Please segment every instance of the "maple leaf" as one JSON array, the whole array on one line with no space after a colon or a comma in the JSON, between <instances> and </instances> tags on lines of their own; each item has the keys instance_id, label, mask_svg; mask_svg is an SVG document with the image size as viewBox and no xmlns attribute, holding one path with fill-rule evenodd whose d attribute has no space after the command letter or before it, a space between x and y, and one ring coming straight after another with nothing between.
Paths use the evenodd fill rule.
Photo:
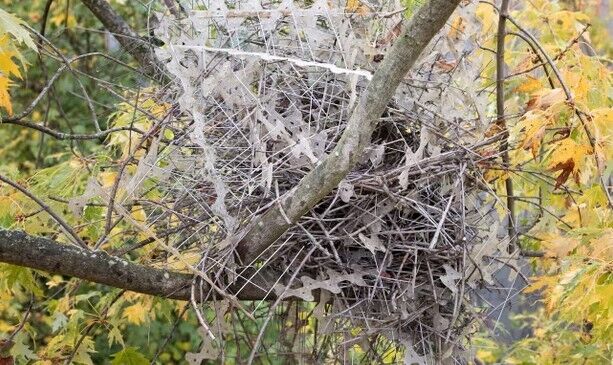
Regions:
<instances>
[{"instance_id":1,"label":"maple leaf","mask_svg":"<svg viewBox=\"0 0 613 365\"><path fill-rule=\"evenodd\" d=\"M529 70L532 69L539 59L537 58L533 52L529 51L527 55L512 69L511 73L515 74L524 72Z\"/></svg>"},{"instance_id":2,"label":"maple leaf","mask_svg":"<svg viewBox=\"0 0 613 365\"><path fill-rule=\"evenodd\" d=\"M540 147L547 127L551 122L550 118L548 118L541 112L537 110L533 110L526 113L523 118L518 124L518 128L525 130L523 143L522 146L525 150L531 150L534 157L536 156Z\"/></svg>"},{"instance_id":3,"label":"maple leaf","mask_svg":"<svg viewBox=\"0 0 613 365\"><path fill-rule=\"evenodd\" d=\"M8 90L11 85L9 78L12 75L21 78L21 74L17 65L12 58L18 58L23 67L27 64L15 46L15 44L19 44L23 43L30 48L36 50L36 47L28 32L22 25L24 22L18 18L0 8L0 101L0 108L3 108L11 115L13 111Z\"/></svg>"},{"instance_id":4,"label":"maple leaf","mask_svg":"<svg viewBox=\"0 0 613 365\"><path fill-rule=\"evenodd\" d=\"M8 76L13 75L21 79L21 75L17 64L13 60L14 57L18 57L19 53L12 47L8 34L6 34L0 37L0 72Z\"/></svg>"},{"instance_id":5,"label":"maple leaf","mask_svg":"<svg viewBox=\"0 0 613 365\"><path fill-rule=\"evenodd\" d=\"M539 109L544 110L549 108L554 105L564 102L566 99L566 95L563 89L559 88L550 89L538 91L534 93L530 99L527 104L527 110Z\"/></svg>"},{"instance_id":6,"label":"maple leaf","mask_svg":"<svg viewBox=\"0 0 613 365\"><path fill-rule=\"evenodd\" d=\"M555 172L561 170L562 172L557 176L555 185L553 189L556 189L565 183L575 168L574 160L570 159L566 161L556 164L550 171Z\"/></svg>"},{"instance_id":7,"label":"maple leaf","mask_svg":"<svg viewBox=\"0 0 613 365\"><path fill-rule=\"evenodd\" d=\"M527 76L525 80L518 85L515 89L516 92L525 93L533 93L538 90L542 89L543 85L539 79L531 76Z\"/></svg>"},{"instance_id":8,"label":"maple leaf","mask_svg":"<svg viewBox=\"0 0 613 365\"><path fill-rule=\"evenodd\" d=\"M597 144L602 146L602 154L610 159L613 152L613 140L612 136L613 132L613 108L599 108L592 111L590 120L595 132L594 134Z\"/></svg>"},{"instance_id":9,"label":"maple leaf","mask_svg":"<svg viewBox=\"0 0 613 365\"><path fill-rule=\"evenodd\" d=\"M11 34L15 40L16 39L18 43L25 43L27 47L36 50L36 46L34 42L30 36L27 30L21 25L26 22L7 12L0 8L0 34Z\"/></svg>"},{"instance_id":10,"label":"maple leaf","mask_svg":"<svg viewBox=\"0 0 613 365\"><path fill-rule=\"evenodd\" d=\"M149 361L142 354L138 352L136 348L132 347L128 347L113 355L113 359L111 362L112 365L148 365Z\"/></svg>"},{"instance_id":11,"label":"maple leaf","mask_svg":"<svg viewBox=\"0 0 613 365\"><path fill-rule=\"evenodd\" d=\"M435 66L440 69L444 72L450 72L455 69L457 65L457 61L455 59L451 60L440 59L435 62Z\"/></svg>"},{"instance_id":12,"label":"maple leaf","mask_svg":"<svg viewBox=\"0 0 613 365\"><path fill-rule=\"evenodd\" d=\"M572 173L578 183L579 178L578 174L585 162L586 156L593 153L593 149L589 146L579 144L570 138L566 138L556 144L556 146L552 149L551 158L549 165L550 170L554 172L561 171L560 175L556 179L555 189L556 189L567 181Z\"/></svg>"},{"instance_id":13,"label":"maple leaf","mask_svg":"<svg viewBox=\"0 0 613 365\"><path fill-rule=\"evenodd\" d=\"M565 237L557 235L551 234L548 238L542 241L542 244L545 249L547 257L562 258L567 256L579 245L579 241L577 239L570 237Z\"/></svg>"},{"instance_id":14,"label":"maple leaf","mask_svg":"<svg viewBox=\"0 0 613 365\"><path fill-rule=\"evenodd\" d=\"M136 303L132 305L125 308L123 313L123 317L127 319L131 324L139 325L146 322L148 317L148 309L140 303Z\"/></svg>"}]
</instances>

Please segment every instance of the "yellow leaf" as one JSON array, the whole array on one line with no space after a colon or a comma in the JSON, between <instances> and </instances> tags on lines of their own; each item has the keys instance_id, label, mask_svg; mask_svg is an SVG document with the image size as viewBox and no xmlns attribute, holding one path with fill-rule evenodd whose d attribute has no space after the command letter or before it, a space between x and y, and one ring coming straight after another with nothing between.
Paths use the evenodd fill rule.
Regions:
<instances>
[{"instance_id":1,"label":"yellow leaf","mask_svg":"<svg viewBox=\"0 0 613 365\"><path fill-rule=\"evenodd\" d=\"M606 207L608 203L607 197L601 185L596 184L591 187L584 190L582 194L576 198L579 203L585 203L589 210L598 207Z\"/></svg>"},{"instance_id":2,"label":"yellow leaf","mask_svg":"<svg viewBox=\"0 0 613 365\"><path fill-rule=\"evenodd\" d=\"M102 187L108 188L114 185L116 177L117 177L117 173L113 171L104 171L106 172L102 172L99 174Z\"/></svg>"},{"instance_id":3,"label":"yellow leaf","mask_svg":"<svg viewBox=\"0 0 613 365\"><path fill-rule=\"evenodd\" d=\"M480 349L476 352L476 357L480 360L485 363L492 363L496 362L497 358L493 352L488 350Z\"/></svg>"},{"instance_id":4,"label":"yellow leaf","mask_svg":"<svg viewBox=\"0 0 613 365\"><path fill-rule=\"evenodd\" d=\"M549 287L553 285L555 285L556 279L556 277L548 276L540 276L542 277L537 277L536 280L524 289L524 293L532 293Z\"/></svg>"},{"instance_id":5,"label":"yellow leaf","mask_svg":"<svg viewBox=\"0 0 613 365\"><path fill-rule=\"evenodd\" d=\"M148 309L139 302L125 308L123 312L123 317L126 318L129 323L137 325L147 322L148 318Z\"/></svg>"},{"instance_id":6,"label":"yellow leaf","mask_svg":"<svg viewBox=\"0 0 613 365\"><path fill-rule=\"evenodd\" d=\"M482 32L485 34L492 30L494 25L497 21L497 15L494 10L494 7L489 4L482 3L478 3L476 14L480 20L482 24Z\"/></svg>"},{"instance_id":7,"label":"yellow leaf","mask_svg":"<svg viewBox=\"0 0 613 365\"><path fill-rule=\"evenodd\" d=\"M610 262L613 260L613 230L608 230L603 236L590 240L591 254L594 258L598 258Z\"/></svg>"},{"instance_id":8,"label":"yellow leaf","mask_svg":"<svg viewBox=\"0 0 613 365\"><path fill-rule=\"evenodd\" d=\"M46 283L47 287L52 288L56 287L57 286L63 282L63 278L59 275L55 275L47 282Z\"/></svg>"},{"instance_id":9,"label":"yellow leaf","mask_svg":"<svg viewBox=\"0 0 613 365\"><path fill-rule=\"evenodd\" d=\"M562 71L562 76L566 83L570 87L575 101L584 105L587 101L589 86L590 86L588 81L582 72L575 73L567 70Z\"/></svg>"},{"instance_id":10,"label":"yellow leaf","mask_svg":"<svg viewBox=\"0 0 613 365\"><path fill-rule=\"evenodd\" d=\"M9 93L8 94L8 89L11 84L10 80L4 76L5 75L0 74L0 107L4 108L7 111L9 115L12 115L13 111Z\"/></svg>"},{"instance_id":11,"label":"yellow leaf","mask_svg":"<svg viewBox=\"0 0 613 365\"><path fill-rule=\"evenodd\" d=\"M589 23L590 21L589 17L583 13L564 10L562 11L558 11L548 15L548 24L552 29L554 34L563 39L571 39L577 35L584 26L580 23Z\"/></svg>"},{"instance_id":12,"label":"yellow leaf","mask_svg":"<svg viewBox=\"0 0 613 365\"><path fill-rule=\"evenodd\" d=\"M189 249L191 250L186 250L181 253L179 257L169 257L168 261L166 266L178 271L185 270L188 265L194 267L200 260L203 254L198 250L193 250Z\"/></svg>"},{"instance_id":13,"label":"yellow leaf","mask_svg":"<svg viewBox=\"0 0 613 365\"><path fill-rule=\"evenodd\" d=\"M448 34L449 37L454 40L459 40L464 32L466 27L466 21L460 16L456 16L453 20L451 24L449 33Z\"/></svg>"},{"instance_id":14,"label":"yellow leaf","mask_svg":"<svg viewBox=\"0 0 613 365\"><path fill-rule=\"evenodd\" d=\"M141 222L145 222L146 220L146 216L145 212L143 208L138 206L134 206L132 210L131 215L135 220Z\"/></svg>"},{"instance_id":15,"label":"yellow leaf","mask_svg":"<svg viewBox=\"0 0 613 365\"><path fill-rule=\"evenodd\" d=\"M0 72L1 72L8 76L13 75L21 79L21 74L17 65L12 59L19 54L17 52L9 49L5 49L2 47L0 47ZM2 38L6 38L8 36L3 36L0 40L0 45L2 45Z\"/></svg>"},{"instance_id":16,"label":"yellow leaf","mask_svg":"<svg viewBox=\"0 0 613 365\"><path fill-rule=\"evenodd\" d=\"M570 138L566 138L556 144L556 145L552 150L549 168L553 171L562 171L556 180L556 188L565 183L572 172L577 182L579 178L578 172L586 165L586 156L593 153L591 146L579 144Z\"/></svg>"},{"instance_id":17,"label":"yellow leaf","mask_svg":"<svg viewBox=\"0 0 613 365\"><path fill-rule=\"evenodd\" d=\"M595 131L595 137L597 143L603 145L605 149L611 148L611 135L613 132L613 108L600 108L592 111L592 117L591 121Z\"/></svg>"},{"instance_id":18,"label":"yellow leaf","mask_svg":"<svg viewBox=\"0 0 613 365\"><path fill-rule=\"evenodd\" d=\"M345 8L346 12L351 13L357 13L363 15L367 13L368 13L368 7L362 4L360 0L347 0L346 6Z\"/></svg>"},{"instance_id":19,"label":"yellow leaf","mask_svg":"<svg viewBox=\"0 0 613 365\"><path fill-rule=\"evenodd\" d=\"M518 85L515 89L517 92L526 93L532 93L543 88L543 86L541 82L538 78L530 77L532 76L527 76L525 81L524 81Z\"/></svg>"},{"instance_id":20,"label":"yellow leaf","mask_svg":"<svg viewBox=\"0 0 613 365\"><path fill-rule=\"evenodd\" d=\"M557 104L564 102L566 99L566 95L563 89L560 88L548 89L535 92L532 97L529 101L527 106L528 110L537 109L545 110Z\"/></svg>"},{"instance_id":21,"label":"yellow leaf","mask_svg":"<svg viewBox=\"0 0 613 365\"><path fill-rule=\"evenodd\" d=\"M531 150L534 157L536 156L540 147L547 127L551 121L541 112L537 110L532 110L527 112L522 120L518 123L518 127L525 129L522 147L526 150Z\"/></svg>"},{"instance_id":22,"label":"yellow leaf","mask_svg":"<svg viewBox=\"0 0 613 365\"><path fill-rule=\"evenodd\" d=\"M547 257L561 258L565 257L579 245L579 241L571 237L563 237L555 235L550 238L541 242L545 250Z\"/></svg>"},{"instance_id":23,"label":"yellow leaf","mask_svg":"<svg viewBox=\"0 0 613 365\"><path fill-rule=\"evenodd\" d=\"M534 68L535 64L536 64L540 61L539 60L532 52L528 52L526 56L525 56L512 68L511 73L514 74L518 74L526 72Z\"/></svg>"}]
</instances>

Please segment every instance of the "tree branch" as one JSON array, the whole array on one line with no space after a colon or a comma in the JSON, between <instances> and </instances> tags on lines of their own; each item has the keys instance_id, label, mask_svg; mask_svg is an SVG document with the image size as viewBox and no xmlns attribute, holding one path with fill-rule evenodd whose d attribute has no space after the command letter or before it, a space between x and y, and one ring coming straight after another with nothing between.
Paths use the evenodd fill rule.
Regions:
<instances>
[{"instance_id":1,"label":"tree branch","mask_svg":"<svg viewBox=\"0 0 613 365\"><path fill-rule=\"evenodd\" d=\"M267 248L292 226L311 208L338 186L340 182L356 165L365 149L369 145L372 134L382 114L393 96L398 85L430 41L443 26L461 0L430 0L414 14L374 75L351 115L347 126L334 150L314 169L307 175L273 207L253 221L245 235L241 239L237 247L237 252L243 263L251 263Z\"/></svg>"},{"instance_id":2,"label":"tree branch","mask_svg":"<svg viewBox=\"0 0 613 365\"><path fill-rule=\"evenodd\" d=\"M506 23L508 15L509 0L502 0L501 6L499 12L497 38L496 65L496 100L497 118L496 122L502 129L504 137L500 146L504 168L508 170L510 167L509 146L508 142L509 136L505 115L505 95L504 91L505 71L505 46L504 41L507 34L506 27ZM513 182L510 176L505 180L505 185L509 224L508 225L508 233L511 244L511 251L517 246L517 234L515 216L515 206Z\"/></svg>"},{"instance_id":3,"label":"tree branch","mask_svg":"<svg viewBox=\"0 0 613 365\"><path fill-rule=\"evenodd\" d=\"M82 0L83 4L86 5L89 9L116 38L121 45L128 53L132 55L143 68L143 72L154 79L159 80L164 77L163 72L164 68L162 64L155 55L150 44L141 38L119 14L112 8L107 0Z\"/></svg>"},{"instance_id":4,"label":"tree branch","mask_svg":"<svg viewBox=\"0 0 613 365\"><path fill-rule=\"evenodd\" d=\"M94 252L67 245L63 245L46 238L32 236L20 231L4 230L0 229L0 262L41 270L49 273L70 276L105 285L151 295L186 301L190 299L190 287L194 278L192 274L182 273L140 265L109 255L105 252L101 251ZM274 299L276 295L270 289L278 276L263 274L255 276L245 274L241 277L251 278L239 280L227 289L228 293L236 295L240 300L253 300Z\"/></svg>"}]
</instances>

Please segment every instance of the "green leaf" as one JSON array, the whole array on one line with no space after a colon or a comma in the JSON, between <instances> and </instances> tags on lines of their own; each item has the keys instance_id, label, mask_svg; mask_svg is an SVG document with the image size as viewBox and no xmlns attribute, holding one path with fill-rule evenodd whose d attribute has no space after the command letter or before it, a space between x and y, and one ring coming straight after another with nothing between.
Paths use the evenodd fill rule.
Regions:
<instances>
[{"instance_id":1,"label":"green leaf","mask_svg":"<svg viewBox=\"0 0 613 365\"><path fill-rule=\"evenodd\" d=\"M8 264L0 264L0 289L5 288L9 290L14 289L18 285L31 292L37 296L41 296L43 293L35 279L32 270L25 268Z\"/></svg>"},{"instance_id":2,"label":"green leaf","mask_svg":"<svg viewBox=\"0 0 613 365\"><path fill-rule=\"evenodd\" d=\"M14 342L13 346L11 347L10 354L17 359L22 360L26 360L18 363L27 363L27 360L38 359L37 355L32 351L27 343L26 344L27 339L27 335L22 331L17 334L13 340Z\"/></svg>"},{"instance_id":3,"label":"green leaf","mask_svg":"<svg viewBox=\"0 0 613 365\"><path fill-rule=\"evenodd\" d=\"M68 322L68 318L62 313L60 312L56 312L53 317L53 321L51 325L52 331L55 332L60 329L64 327L67 323Z\"/></svg>"},{"instance_id":4,"label":"green leaf","mask_svg":"<svg viewBox=\"0 0 613 365\"><path fill-rule=\"evenodd\" d=\"M109 331L108 335L108 339L109 347L116 343L121 344L123 347L124 343L124 342L122 334L120 330L117 326L113 326L111 330Z\"/></svg>"},{"instance_id":5,"label":"green leaf","mask_svg":"<svg viewBox=\"0 0 613 365\"><path fill-rule=\"evenodd\" d=\"M36 46L34 42L30 36L27 30L21 25L26 23L25 22L11 14L1 9L0 10L0 34L11 33L18 42L22 42L26 44L30 49L37 50Z\"/></svg>"},{"instance_id":6,"label":"green leaf","mask_svg":"<svg viewBox=\"0 0 613 365\"><path fill-rule=\"evenodd\" d=\"M89 365L94 365L91 358L89 354L89 350L84 346L80 346L77 350L73 359L73 362L78 364Z\"/></svg>"},{"instance_id":7,"label":"green leaf","mask_svg":"<svg viewBox=\"0 0 613 365\"><path fill-rule=\"evenodd\" d=\"M111 363L113 365L148 365L149 363L145 356L140 353L133 347L128 347L123 350L113 355L113 359Z\"/></svg>"}]
</instances>

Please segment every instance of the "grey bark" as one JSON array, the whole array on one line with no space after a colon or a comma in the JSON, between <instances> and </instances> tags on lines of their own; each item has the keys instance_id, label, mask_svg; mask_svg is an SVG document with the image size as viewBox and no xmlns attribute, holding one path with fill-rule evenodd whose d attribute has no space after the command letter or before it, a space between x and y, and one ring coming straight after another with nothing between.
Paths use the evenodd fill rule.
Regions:
<instances>
[{"instance_id":1,"label":"grey bark","mask_svg":"<svg viewBox=\"0 0 613 365\"><path fill-rule=\"evenodd\" d=\"M180 300L190 300L190 288L194 275L144 266L110 255L102 251L93 252L76 247L57 243L49 239L32 236L20 231L0 230L0 262L41 270L49 273L75 277L97 283L141 293ZM248 283L244 280L240 280L227 289L228 294L234 294L241 300L275 299L274 293L268 293L276 278L273 274L261 274L252 278ZM250 277L250 273L246 273L243 277Z\"/></svg>"},{"instance_id":2,"label":"grey bark","mask_svg":"<svg viewBox=\"0 0 613 365\"><path fill-rule=\"evenodd\" d=\"M267 248L271 245L308 211L338 186L340 182L356 165L365 149L369 145L373 131L377 125L380 117L393 96L398 85L431 40L443 26L461 0L430 0L413 15L377 70L351 115L348 124L337 145L325 159L299 182L296 187L282 197L280 203L255 219L237 247L237 252L244 264L253 262Z\"/></svg>"}]
</instances>

